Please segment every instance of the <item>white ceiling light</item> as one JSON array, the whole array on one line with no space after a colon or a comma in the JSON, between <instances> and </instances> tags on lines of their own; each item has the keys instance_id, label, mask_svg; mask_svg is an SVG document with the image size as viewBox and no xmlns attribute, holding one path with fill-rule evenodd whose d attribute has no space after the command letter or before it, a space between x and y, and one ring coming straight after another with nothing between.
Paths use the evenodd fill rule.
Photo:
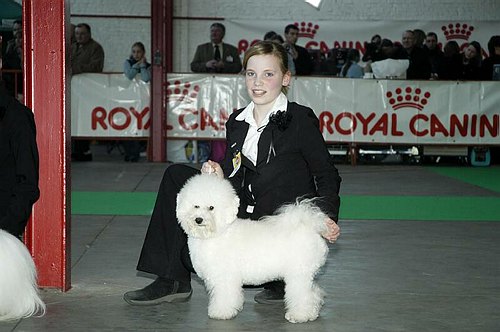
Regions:
<instances>
[{"instance_id":1,"label":"white ceiling light","mask_svg":"<svg viewBox=\"0 0 500 332\"><path fill-rule=\"evenodd\" d=\"M322 0L305 0L305 2L311 5L317 9L319 9L320 3L321 5Z\"/></svg>"}]
</instances>

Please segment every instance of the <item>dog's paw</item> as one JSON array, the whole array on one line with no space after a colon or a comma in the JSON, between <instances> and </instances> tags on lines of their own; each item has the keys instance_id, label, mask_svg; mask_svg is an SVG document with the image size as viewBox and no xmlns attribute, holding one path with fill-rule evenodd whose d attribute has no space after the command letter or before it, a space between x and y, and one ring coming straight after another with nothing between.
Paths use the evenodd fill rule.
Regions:
<instances>
[{"instance_id":1,"label":"dog's paw","mask_svg":"<svg viewBox=\"0 0 500 332\"><path fill-rule=\"evenodd\" d=\"M316 313L305 313L289 311L285 313L285 317L289 322L294 323L304 323L309 321L313 321L317 319L319 315Z\"/></svg>"},{"instance_id":2,"label":"dog's paw","mask_svg":"<svg viewBox=\"0 0 500 332\"><path fill-rule=\"evenodd\" d=\"M209 308L208 313L209 318L213 319L222 320L228 320L233 318L238 314L239 310L234 308Z\"/></svg>"}]
</instances>

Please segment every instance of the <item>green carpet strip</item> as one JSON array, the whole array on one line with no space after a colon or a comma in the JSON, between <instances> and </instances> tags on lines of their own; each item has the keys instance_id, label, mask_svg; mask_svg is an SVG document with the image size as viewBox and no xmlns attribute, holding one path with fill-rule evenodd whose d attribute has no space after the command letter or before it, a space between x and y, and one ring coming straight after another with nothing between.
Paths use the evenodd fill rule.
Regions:
<instances>
[{"instance_id":1,"label":"green carpet strip","mask_svg":"<svg viewBox=\"0 0 500 332\"><path fill-rule=\"evenodd\" d=\"M496 192L500 192L500 166L492 166L490 167L428 167L426 168L436 173L456 179L464 182L482 187Z\"/></svg>"},{"instance_id":2,"label":"green carpet strip","mask_svg":"<svg viewBox=\"0 0 500 332\"><path fill-rule=\"evenodd\" d=\"M500 221L500 198L496 197L465 197L433 196L342 196L340 219L347 219L376 220L413 220L446 221Z\"/></svg>"},{"instance_id":3,"label":"green carpet strip","mask_svg":"<svg viewBox=\"0 0 500 332\"><path fill-rule=\"evenodd\" d=\"M156 197L156 192L88 192L72 191L72 214L93 215L151 215Z\"/></svg>"},{"instance_id":4,"label":"green carpet strip","mask_svg":"<svg viewBox=\"0 0 500 332\"><path fill-rule=\"evenodd\" d=\"M464 221L500 221L500 197L465 197L433 196L376 196L354 195L343 195L340 215L340 219L375 220L409 220ZM149 216L152 211L156 197L156 193L150 192L82 192L78 191L72 193L72 214L85 215L128 215Z\"/></svg>"}]
</instances>

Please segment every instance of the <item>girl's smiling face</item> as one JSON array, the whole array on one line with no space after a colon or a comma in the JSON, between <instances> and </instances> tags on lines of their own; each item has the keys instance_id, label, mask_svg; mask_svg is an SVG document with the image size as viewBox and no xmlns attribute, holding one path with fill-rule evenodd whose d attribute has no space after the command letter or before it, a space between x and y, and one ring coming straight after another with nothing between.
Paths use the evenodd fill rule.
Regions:
<instances>
[{"instance_id":1,"label":"girl's smiling face","mask_svg":"<svg viewBox=\"0 0 500 332\"><path fill-rule=\"evenodd\" d=\"M279 59L273 55L254 55L248 59L245 74L245 80L248 94L254 103L257 110L261 112L266 112L270 110L276 99L280 94L283 86L289 86L291 75L289 72L283 73L281 69Z\"/></svg>"}]
</instances>

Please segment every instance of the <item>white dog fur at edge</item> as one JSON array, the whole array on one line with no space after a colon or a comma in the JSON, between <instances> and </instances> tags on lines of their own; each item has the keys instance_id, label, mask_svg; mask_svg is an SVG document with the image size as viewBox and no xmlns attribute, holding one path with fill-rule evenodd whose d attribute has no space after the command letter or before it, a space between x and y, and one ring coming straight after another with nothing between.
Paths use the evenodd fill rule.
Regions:
<instances>
[{"instance_id":1,"label":"white dog fur at edge","mask_svg":"<svg viewBox=\"0 0 500 332\"><path fill-rule=\"evenodd\" d=\"M243 285L258 285L282 278L285 282L285 293L286 319L293 323L312 321L318 317L323 301L323 292L314 281L315 275L324 264L328 253L328 246L320 234L326 231L325 221L328 217L309 200L303 200L296 204L287 205L281 208L276 215L265 217L258 221L237 218L239 199L229 182L214 175L201 174L193 177L183 187L177 197L177 217L181 226L187 234L191 259L198 276L204 281L209 295L208 316L214 319L232 319L242 310L244 300Z\"/></svg>"},{"instance_id":2,"label":"white dog fur at edge","mask_svg":"<svg viewBox=\"0 0 500 332\"><path fill-rule=\"evenodd\" d=\"M22 242L7 232L0 230L0 322L25 318L38 314L41 316L45 313L45 305L39 296L36 280L36 269L30 253Z\"/></svg>"}]
</instances>

